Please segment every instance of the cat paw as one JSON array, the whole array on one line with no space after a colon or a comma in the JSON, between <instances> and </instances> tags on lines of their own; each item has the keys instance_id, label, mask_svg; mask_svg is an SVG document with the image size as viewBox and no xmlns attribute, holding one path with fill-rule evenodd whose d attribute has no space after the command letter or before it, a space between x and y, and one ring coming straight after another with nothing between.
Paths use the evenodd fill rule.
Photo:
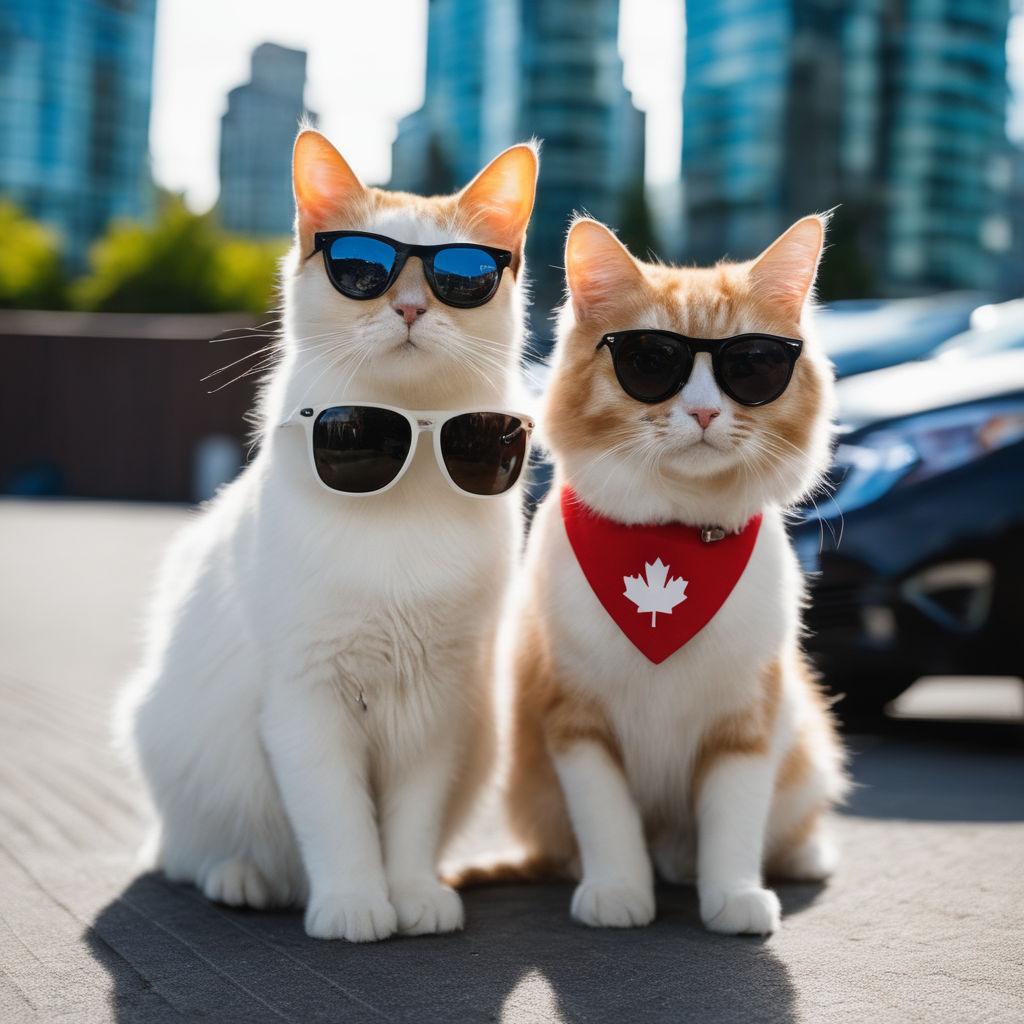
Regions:
<instances>
[{"instance_id":1,"label":"cat paw","mask_svg":"<svg viewBox=\"0 0 1024 1024\"><path fill-rule=\"evenodd\" d=\"M429 881L397 886L391 891L391 901L397 913L398 929L402 934L411 935L440 934L460 930L464 924L463 902L453 889L436 881Z\"/></svg>"},{"instance_id":2,"label":"cat paw","mask_svg":"<svg viewBox=\"0 0 1024 1024\"><path fill-rule=\"evenodd\" d=\"M333 893L310 900L305 916L305 930L310 937L324 939L344 939L351 942L367 942L381 940L393 934L397 926L397 917L394 907L382 896L360 892L356 893Z\"/></svg>"},{"instance_id":3,"label":"cat paw","mask_svg":"<svg viewBox=\"0 0 1024 1024\"><path fill-rule=\"evenodd\" d=\"M781 912L780 902L774 892L761 888L725 889L716 887L700 891L700 911L703 922L709 930L725 934L750 934L767 935L779 928Z\"/></svg>"},{"instance_id":4,"label":"cat paw","mask_svg":"<svg viewBox=\"0 0 1024 1024\"><path fill-rule=\"evenodd\" d=\"M640 886L617 880L609 881L584 881L577 887L572 898L571 911L573 918L585 924L596 927L634 927L649 924L655 916L655 900L652 886Z\"/></svg>"},{"instance_id":5,"label":"cat paw","mask_svg":"<svg viewBox=\"0 0 1024 1024\"><path fill-rule=\"evenodd\" d=\"M201 885L203 893L209 900L235 907L249 907L262 910L271 904L271 896L270 889L265 878L258 868L250 862L242 859L235 859L221 862L208 871Z\"/></svg>"}]
</instances>

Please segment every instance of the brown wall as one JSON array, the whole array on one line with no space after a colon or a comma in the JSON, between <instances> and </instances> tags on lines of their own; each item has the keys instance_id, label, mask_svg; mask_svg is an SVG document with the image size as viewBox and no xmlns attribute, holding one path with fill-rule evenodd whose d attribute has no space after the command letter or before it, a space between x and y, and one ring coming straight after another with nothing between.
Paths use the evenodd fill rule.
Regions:
<instances>
[{"instance_id":1,"label":"brown wall","mask_svg":"<svg viewBox=\"0 0 1024 1024\"><path fill-rule=\"evenodd\" d=\"M251 315L156 315L60 313L0 310L0 493L54 493L80 497L169 501L194 501L192 490L196 446L206 437L218 434L236 438L248 452L249 427L242 417L252 407L258 374L249 375L211 394L212 390L263 360L251 358L204 383L203 376L257 351L272 340L267 334L253 331Z\"/></svg>"}]
</instances>

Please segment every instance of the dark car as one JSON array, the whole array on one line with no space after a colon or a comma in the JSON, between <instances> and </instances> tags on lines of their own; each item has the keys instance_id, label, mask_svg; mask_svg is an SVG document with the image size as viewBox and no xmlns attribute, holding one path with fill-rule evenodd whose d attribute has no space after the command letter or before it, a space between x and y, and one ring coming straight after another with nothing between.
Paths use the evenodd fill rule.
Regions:
<instances>
[{"instance_id":1,"label":"dark car","mask_svg":"<svg viewBox=\"0 0 1024 1024\"><path fill-rule=\"evenodd\" d=\"M911 360L927 357L942 343L972 325L972 314L979 305L990 300L984 292L956 291L921 297L883 300L842 300L816 311L817 329L839 378L872 371Z\"/></svg>"},{"instance_id":2,"label":"dark car","mask_svg":"<svg viewBox=\"0 0 1024 1024\"><path fill-rule=\"evenodd\" d=\"M846 695L837 710L848 717L878 711L923 674L1024 675L1024 317L1015 325L1004 320L989 330L967 332L945 346L936 357L856 376L839 382L841 432L828 494L819 494L791 532L811 584L808 647L831 688Z\"/></svg>"}]
</instances>

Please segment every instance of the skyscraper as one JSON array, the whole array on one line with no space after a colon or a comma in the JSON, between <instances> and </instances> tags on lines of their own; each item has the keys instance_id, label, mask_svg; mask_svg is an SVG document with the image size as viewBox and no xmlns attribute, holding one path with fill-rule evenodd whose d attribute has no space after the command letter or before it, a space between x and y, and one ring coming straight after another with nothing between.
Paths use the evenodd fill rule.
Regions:
<instances>
[{"instance_id":1,"label":"skyscraper","mask_svg":"<svg viewBox=\"0 0 1024 1024\"><path fill-rule=\"evenodd\" d=\"M883 44L887 49L886 143L883 176L890 198L884 226L884 272L896 281L991 287L996 277L996 255L986 244L986 225L1005 216L1006 181L998 182L999 167L1007 163L1009 151L1005 128L1008 93L1006 63L1007 0L956 0L903 5L898 15L883 20Z\"/></svg>"},{"instance_id":2,"label":"skyscraper","mask_svg":"<svg viewBox=\"0 0 1024 1024\"><path fill-rule=\"evenodd\" d=\"M315 119L305 108L303 99L306 75L306 53L265 42L252 52L250 82L230 90L228 108L221 121L220 158L220 193L217 206L218 219L226 230L262 236L284 236L290 233L294 216L294 205L291 187L291 150L302 118Z\"/></svg>"},{"instance_id":3,"label":"skyscraper","mask_svg":"<svg viewBox=\"0 0 1024 1024\"><path fill-rule=\"evenodd\" d=\"M43 5L36 0L6 0L0 10L0 193L61 232L71 268L82 269L90 241L103 233L111 217L138 217L147 211L152 188L147 155L156 0L53 0Z\"/></svg>"},{"instance_id":4,"label":"skyscraper","mask_svg":"<svg viewBox=\"0 0 1024 1024\"><path fill-rule=\"evenodd\" d=\"M392 189L439 192L467 183L487 161L482 138L489 116L484 109L488 104L487 77L498 69L488 68L487 46L497 7L508 8L507 0L500 0L495 4L482 4L474 0L430 0L428 11L428 31L425 105L401 120L393 148Z\"/></svg>"},{"instance_id":5,"label":"skyscraper","mask_svg":"<svg viewBox=\"0 0 1024 1024\"><path fill-rule=\"evenodd\" d=\"M392 187L433 193L462 185L503 148L535 136L543 142L540 179L527 247L534 288L534 329L541 338L551 335L547 316L562 294L561 256L570 215L577 209L614 224L619 223L631 197L642 189L644 168L644 120L622 83L622 63L617 50L618 0L567 0L544 4L520 0L494 0L484 5L466 0L430 0L425 106L401 121L393 150Z\"/></svg>"},{"instance_id":6,"label":"skyscraper","mask_svg":"<svg viewBox=\"0 0 1024 1024\"><path fill-rule=\"evenodd\" d=\"M622 81L623 66L617 50L619 0L564 0L558 3L523 3L521 7L519 137L537 136L544 142L537 202L529 232L537 309L543 318L560 300L564 285L561 269L565 235L571 215L580 210L619 229L624 223L631 189L644 187L644 115L634 107ZM535 318L535 330L542 331Z\"/></svg>"},{"instance_id":7,"label":"skyscraper","mask_svg":"<svg viewBox=\"0 0 1024 1024\"><path fill-rule=\"evenodd\" d=\"M993 222L1003 216L1005 193L996 171L1005 161L1007 0L855 0L841 5L830 0L731 0L718 4L688 4L683 160L690 254L699 259L750 256L800 214L841 204L836 227L860 253L862 275L872 276L876 287L896 293L930 288L988 286L997 277Z\"/></svg>"}]
</instances>

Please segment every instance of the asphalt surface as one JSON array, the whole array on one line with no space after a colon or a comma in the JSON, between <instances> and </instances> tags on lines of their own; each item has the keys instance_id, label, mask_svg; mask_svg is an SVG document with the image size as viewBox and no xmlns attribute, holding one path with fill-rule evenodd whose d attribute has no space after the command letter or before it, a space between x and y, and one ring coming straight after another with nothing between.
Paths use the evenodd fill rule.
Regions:
<instances>
[{"instance_id":1,"label":"asphalt surface","mask_svg":"<svg viewBox=\"0 0 1024 1024\"><path fill-rule=\"evenodd\" d=\"M143 832L142 802L107 746L109 700L135 658L141 604L163 544L188 513L178 507L0 501L0 1022L212 1021L621 1022L1018 1022L1024 1019L1024 739L1015 686L946 682L935 697L947 720L900 719L850 738L857 789L837 824L845 850L841 869L827 885L782 885L783 928L769 939L717 937L701 929L692 889L661 890L658 919L649 928L625 931L586 929L568 919L570 887L560 884L494 887L467 893L467 929L456 936L393 940L365 947L307 939L298 913L242 913L209 904L195 891L134 870L134 853ZM487 808L462 847L493 845L497 825Z\"/></svg>"}]
</instances>

